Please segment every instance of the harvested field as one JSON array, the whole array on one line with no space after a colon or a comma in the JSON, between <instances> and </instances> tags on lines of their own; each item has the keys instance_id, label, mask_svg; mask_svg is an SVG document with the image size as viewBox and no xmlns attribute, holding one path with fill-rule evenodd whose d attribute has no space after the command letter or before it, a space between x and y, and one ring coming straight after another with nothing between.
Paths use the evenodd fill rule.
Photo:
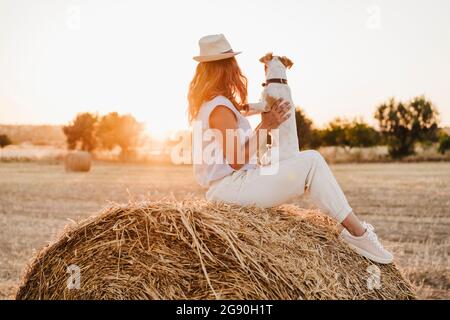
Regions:
<instances>
[{"instance_id":1,"label":"harvested field","mask_svg":"<svg viewBox=\"0 0 450 320\"><path fill-rule=\"evenodd\" d=\"M203 190L194 183L191 167L159 167L140 165L127 165L95 163L90 173L66 173L63 166L32 163L1 163L0 171L0 298L7 298L14 294L25 267L37 250L55 238L72 219L86 218L108 205L108 201L121 202L159 199L165 197L181 200L187 196L201 198ZM397 266L415 284L419 298L450 298L450 182L450 163L413 163L408 164L354 164L336 165L332 167L352 206L359 215L374 225L384 244L395 253ZM305 208L311 208L311 203L303 197L292 202Z\"/></svg>"}]
</instances>

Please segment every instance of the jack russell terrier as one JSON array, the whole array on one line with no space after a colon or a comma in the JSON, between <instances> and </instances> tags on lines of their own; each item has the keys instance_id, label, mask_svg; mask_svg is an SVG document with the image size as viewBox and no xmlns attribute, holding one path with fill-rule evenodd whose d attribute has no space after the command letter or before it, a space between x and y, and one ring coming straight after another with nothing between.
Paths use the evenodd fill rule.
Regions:
<instances>
[{"instance_id":1,"label":"jack russell terrier","mask_svg":"<svg viewBox=\"0 0 450 320\"><path fill-rule=\"evenodd\" d=\"M293 62L287 57L274 56L271 52L262 57L259 61L263 63L265 68L266 82L262 84L264 88L260 102L256 103L249 103L247 109L247 115L258 114L269 111L276 100L280 98L289 101L291 106L290 112L291 116L284 122L280 126L278 131L271 132L272 143L269 150L265 152L260 149L259 153L261 156L259 161L263 164L268 164L277 160L280 161L291 158L299 153L299 148L295 116L295 108L292 100L290 87L287 82L286 70L292 68Z\"/></svg>"}]
</instances>

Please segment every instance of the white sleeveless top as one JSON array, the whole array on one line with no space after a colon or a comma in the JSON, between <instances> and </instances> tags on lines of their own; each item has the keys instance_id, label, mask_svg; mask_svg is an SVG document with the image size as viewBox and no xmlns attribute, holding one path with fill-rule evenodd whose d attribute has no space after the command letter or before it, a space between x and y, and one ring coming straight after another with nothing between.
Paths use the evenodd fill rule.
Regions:
<instances>
[{"instance_id":1,"label":"white sleeveless top","mask_svg":"<svg viewBox=\"0 0 450 320\"><path fill-rule=\"evenodd\" d=\"M231 167L223 156L223 150L220 150L220 156L216 154L216 158L219 157L218 161L207 161L207 159L201 159L201 161L196 161L195 154L199 155L199 154L203 155L205 150L211 144L215 141L203 141L210 139L205 139L206 135L204 134L206 130L210 129L209 124L209 118L212 111L218 106L226 106L235 114L238 121L238 128L246 132L250 133L252 129L249 122L235 107L231 102L231 101L223 96L218 96L207 102L203 103L196 117L197 124L194 124L194 133L193 144L194 162L193 166L196 179L201 186L205 187L209 187L211 183L231 174L236 170ZM248 170L257 167L253 164L246 164L239 170ZM202 137L204 137L200 143L198 139L195 138L196 130L201 130ZM241 145L245 143L246 139L241 135L239 136Z\"/></svg>"}]
</instances>

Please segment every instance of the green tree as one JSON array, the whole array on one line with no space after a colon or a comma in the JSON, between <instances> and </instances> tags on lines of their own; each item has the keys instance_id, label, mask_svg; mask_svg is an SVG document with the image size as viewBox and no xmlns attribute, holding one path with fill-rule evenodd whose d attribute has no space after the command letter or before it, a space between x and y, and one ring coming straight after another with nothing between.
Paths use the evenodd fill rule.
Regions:
<instances>
[{"instance_id":1,"label":"green tree","mask_svg":"<svg viewBox=\"0 0 450 320\"><path fill-rule=\"evenodd\" d=\"M297 107L295 111L295 116L297 133L299 145L299 150L303 150L311 148L313 131L312 124L312 120L309 119L301 108Z\"/></svg>"},{"instance_id":2,"label":"green tree","mask_svg":"<svg viewBox=\"0 0 450 320\"><path fill-rule=\"evenodd\" d=\"M101 146L107 150L111 150L117 146L121 148L121 159L126 160L130 158L132 148L137 147L140 143L141 134L144 128L144 126L136 121L135 118L130 115L120 115L116 112L113 112L101 117L97 127L96 135Z\"/></svg>"},{"instance_id":3,"label":"green tree","mask_svg":"<svg viewBox=\"0 0 450 320\"><path fill-rule=\"evenodd\" d=\"M414 147L416 142L422 142L436 136L438 129L438 112L431 102L427 100L423 95L412 100L407 103L398 102L393 98L377 107L374 118L378 120L380 129L388 145L389 154L394 158L401 158L409 155L414 154Z\"/></svg>"},{"instance_id":4,"label":"green tree","mask_svg":"<svg viewBox=\"0 0 450 320\"><path fill-rule=\"evenodd\" d=\"M329 123L326 128L319 132L319 139L321 139L323 145L332 146L340 146L345 148L366 147L376 146L380 141L380 135L376 130L361 119L356 118L352 120L337 118Z\"/></svg>"},{"instance_id":5,"label":"green tree","mask_svg":"<svg viewBox=\"0 0 450 320\"><path fill-rule=\"evenodd\" d=\"M439 141L438 152L444 155L449 149L450 151L450 136L444 132L440 134Z\"/></svg>"},{"instance_id":6,"label":"green tree","mask_svg":"<svg viewBox=\"0 0 450 320\"><path fill-rule=\"evenodd\" d=\"M377 145L380 141L380 135L374 128L370 126L361 119L354 119L352 122L346 125L344 131L345 137L344 141L346 145L351 148L358 147L371 147Z\"/></svg>"},{"instance_id":7,"label":"green tree","mask_svg":"<svg viewBox=\"0 0 450 320\"><path fill-rule=\"evenodd\" d=\"M349 123L346 119L336 118L328 123L327 127L322 131L321 136L322 141L323 145L330 146L348 146L349 142L347 139L346 131L348 130Z\"/></svg>"},{"instance_id":8,"label":"green tree","mask_svg":"<svg viewBox=\"0 0 450 320\"><path fill-rule=\"evenodd\" d=\"M95 130L98 119L97 115L89 113L82 113L77 115L75 119L68 125L63 127L63 131L66 136L67 144L68 149L73 150L77 148L79 143L81 150L90 152L94 150L96 146Z\"/></svg>"},{"instance_id":9,"label":"green tree","mask_svg":"<svg viewBox=\"0 0 450 320\"><path fill-rule=\"evenodd\" d=\"M299 145L300 150L312 149L316 149L320 147L322 143L322 134L321 130L315 128L312 119L308 118L304 111L298 106L295 111L296 126Z\"/></svg>"},{"instance_id":10,"label":"green tree","mask_svg":"<svg viewBox=\"0 0 450 320\"><path fill-rule=\"evenodd\" d=\"M3 148L7 146L12 144L12 142L8 136L9 135L3 134L1 134L0 137L0 148Z\"/></svg>"}]
</instances>

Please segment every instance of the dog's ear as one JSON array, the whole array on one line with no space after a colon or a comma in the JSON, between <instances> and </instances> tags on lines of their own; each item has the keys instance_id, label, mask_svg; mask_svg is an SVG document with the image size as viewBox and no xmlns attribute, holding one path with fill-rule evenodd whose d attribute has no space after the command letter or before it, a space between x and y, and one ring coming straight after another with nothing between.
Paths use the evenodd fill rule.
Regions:
<instances>
[{"instance_id":1,"label":"dog's ear","mask_svg":"<svg viewBox=\"0 0 450 320\"><path fill-rule=\"evenodd\" d=\"M286 68L290 69L293 65L294 63L290 59L285 56L283 56L279 58L280 60Z\"/></svg>"},{"instance_id":2,"label":"dog's ear","mask_svg":"<svg viewBox=\"0 0 450 320\"><path fill-rule=\"evenodd\" d=\"M259 60L260 62L265 64L273 59L273 53L269 52L271 53L268 53Z\"/></svg>"}]
</instances>

